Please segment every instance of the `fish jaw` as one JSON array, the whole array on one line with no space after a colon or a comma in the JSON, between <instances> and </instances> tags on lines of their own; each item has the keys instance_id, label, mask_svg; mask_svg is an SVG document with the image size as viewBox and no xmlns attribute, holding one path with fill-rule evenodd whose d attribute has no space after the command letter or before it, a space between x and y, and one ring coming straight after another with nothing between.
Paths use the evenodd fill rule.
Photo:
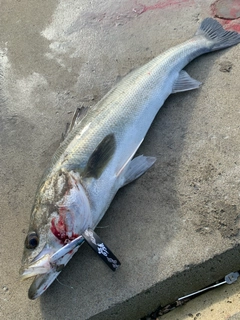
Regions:
<instances>
[{"instance_id":1,"label":"fish jaw","mask_svg":"<svg viewBox=\"0 0 240 320\"><path fill-rule=\"evenodd\" d=\"M28 294L29 299L33 300L37 298L44 293L57 277L76 252L77 252L81 244L71 250L52 263L50 254L46 254L36 261L29 265L27 269L23 270L22 275L23 280L30 278L35 277L29 289Z\"/></svg>"},{"instance_id":2,"label":"fish jaw","mask_svg":"<svg viewBox=\"0 0 240 320\"><path fill-rule=\"evenodd\" d=\"M52 271L50 272L45 274L36 276L30 287L28 291L28 298L32 300L34 300L44 293L47 289L50 286L60 273L61 272Z\"/></svg>"},{"instance_id":3,"label":"fish jaw","mask_svg":"<svg viewBox=\"0 0 240 320\"><path fill-rule=\"evenodd\" d=\"M25 268L23 266L20 270L20 273L23 281L24 280L25 280L41 274L45 274L49 272L52 268L51 264L50 263L50 256L48 253L46 254L43 253L39 258L35 260Z\"/></svg>"}]
</instances>

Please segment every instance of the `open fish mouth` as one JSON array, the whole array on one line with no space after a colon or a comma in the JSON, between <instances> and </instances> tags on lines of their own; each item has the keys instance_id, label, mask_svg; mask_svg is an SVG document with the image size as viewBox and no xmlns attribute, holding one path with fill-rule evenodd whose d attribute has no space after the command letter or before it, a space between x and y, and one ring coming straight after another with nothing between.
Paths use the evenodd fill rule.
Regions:
<instances>
[{"instance_id":1,"label":"open fish mouth","mask_svg":"<svg viewBox=\"0 0 240 320\"><path fill-rule=\"evenodd\" d=\"M80 236L61 248L53 254L47 253L43 250L33 261L32 263L27 266L27 268L20 270L22 279L23 280L30 278L35 277L29 289L28 294L29 299L35 299L45 292L47 288L48 288L61 272L66 265L72 257L78 250L81 245L84 241L84 237Z\"/></svg>"},{"instance_id":2,"label":"open fish mouth","mask_svg":"<svg viewBox=\"0 0 240 320\"><path fill-rule=\"evenodd\" d=\"M39 260L29 265L28 268L24 269L21 275L23 281L24 280L31 278L35 278L34 279L29 289L28 294L29 299L35 299L38 297L47 289L60 273L62 269L61 267L55 266L50 263L50 257L47 255L44 256Z\"/></svg>"},{"instance_id":3,"label":"open fish mouth","mask_svg":"<svg viewBox=\"0 0 240 320\"><path fill-rule=\"evenodd\" d=\"M52 264L49 259L49 257L44 257L41 262L41 264L44 260L45 264L48 258L48 262L44 266L38 265L36 263L31 265L23 271L22 276L23 280L30 278L35 277L29 289L28 294L29 299L34 300L46 291L47 289L57 277L61 272L65 266L76 252L79 248L79 246L67 253L63 257L59 258L56 262Z\"/></svg>"},{"instance_id":4,"label":"open fish mouth","mask_svg":"<svg viewBox=\"0 0 240 320\"><path fill-rule=\"evenodd\" d=\"M28 298L32 300L33 300L37 298L45 292L46 290L52 283L57 277L60 273L62 271L57 272L51 271L48 273L36 276L30 287L28 291Z\"/></svg>"},{"instance_id":5,"label":"open fish mouth","mask_svg":"<svg viewBox=\"0 0 240 320\"><path fill-rule=\"evenodd\" d=\"M49 255L45 255L40 259L30 264L26 269L20 270L21 274L22 280L26 280L26 279L34 277L41 274L45 274L51 271L52 267L50 263L50 259Z\"/></svg>"}]
</instances>

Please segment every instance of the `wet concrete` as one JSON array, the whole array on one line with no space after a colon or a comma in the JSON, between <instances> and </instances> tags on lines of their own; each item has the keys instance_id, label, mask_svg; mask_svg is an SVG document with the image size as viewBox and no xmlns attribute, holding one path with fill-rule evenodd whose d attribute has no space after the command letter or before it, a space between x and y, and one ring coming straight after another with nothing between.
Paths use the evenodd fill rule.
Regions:
<instances>
[{"instance_id":1,"label":"wet concrete","mask_svg":"<svg viewBox=\"0 0 240 320\"><path fill-rule=\"evenodd\" d=\"M239 210L239 155L240 151L239 134L239 79L240 68L238 61L240 46L203 56L190 64L187 69L191 76L203 82L201 89L171 96L156 118L138 153L157 157L157 163L142 178L120 191L100 224L98 232L122 262L121 268L115 273L110 272L88 247L84 246L64 270L59 278L63 285L56 281L41 298L34 302L27 299L27 292L30 282L20 283L18 276L24 239L36 187L43 171L49 162L76 107L95 104L116 82L131 70L145 63L161 52L191 37L201 20L213 13L210 1L123 1L119 2L103 1L17 1L10 0L1 2L2 16L0 27L0 55L2 74L0 120L0 143L1 153L0 188L2 213L0 217L1 233L1 302L0 315L6 319L60 319L137 319L160 305L164 305L183 295L203 287L221 278L226 274L239 268L240 259L239 234L240 223ZM232 21L226 26L237 29L237 21Z\"/></svg>"}]
</instances>

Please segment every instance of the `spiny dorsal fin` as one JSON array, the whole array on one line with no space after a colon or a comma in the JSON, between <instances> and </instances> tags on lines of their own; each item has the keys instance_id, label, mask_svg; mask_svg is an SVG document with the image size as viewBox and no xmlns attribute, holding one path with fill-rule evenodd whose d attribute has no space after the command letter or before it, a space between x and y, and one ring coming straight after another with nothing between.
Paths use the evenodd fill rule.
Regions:
<instances>
[{"instance_id":1,"label":"spiny dorsal fin","mask_svg":"<svg viewBox=\"0 0 240 320\"><path fill-rule=\"evenodd\" d=\"M89 109L89 107L85 107L83 106L81 107L76 109L74 113L72 118L71 123L67 123L66 130L64 134L62 134L62 142L73 129L86 115Z\"/></svg>"},{"instance_id":2,"label":"spiny dorsal fin","mask_svg":"<svg viewBox=\"0 0 240 320\"><path fill-rule=\"evenodd\" d=\"M115 151L116 147L116 141L114 135L115 134L109 134L101 141L92 154L89 159L87 163L87 165L82 175L84 177L93 177L97 179L100 177L104 169L108 163L111 159Z\"/></svg>"}]
</instances>

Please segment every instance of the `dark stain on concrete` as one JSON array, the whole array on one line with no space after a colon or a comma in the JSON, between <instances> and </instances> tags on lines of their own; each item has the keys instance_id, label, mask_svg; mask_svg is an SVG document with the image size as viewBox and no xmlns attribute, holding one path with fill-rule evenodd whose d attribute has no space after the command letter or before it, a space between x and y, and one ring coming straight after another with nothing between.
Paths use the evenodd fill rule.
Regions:
<instances>
[{"instance_id":1,"label":"dark stain on concrete","mask_svg":"<svg viewBox=\"0 0 240 320\"><path fill-rule=\"evenodd\" d=\"M216 18L227 19L231 20L238 19L240 16L240 4L239 0L217 0L212 4L212 8L214 12Z\"/></svg>"}]
</instances>

